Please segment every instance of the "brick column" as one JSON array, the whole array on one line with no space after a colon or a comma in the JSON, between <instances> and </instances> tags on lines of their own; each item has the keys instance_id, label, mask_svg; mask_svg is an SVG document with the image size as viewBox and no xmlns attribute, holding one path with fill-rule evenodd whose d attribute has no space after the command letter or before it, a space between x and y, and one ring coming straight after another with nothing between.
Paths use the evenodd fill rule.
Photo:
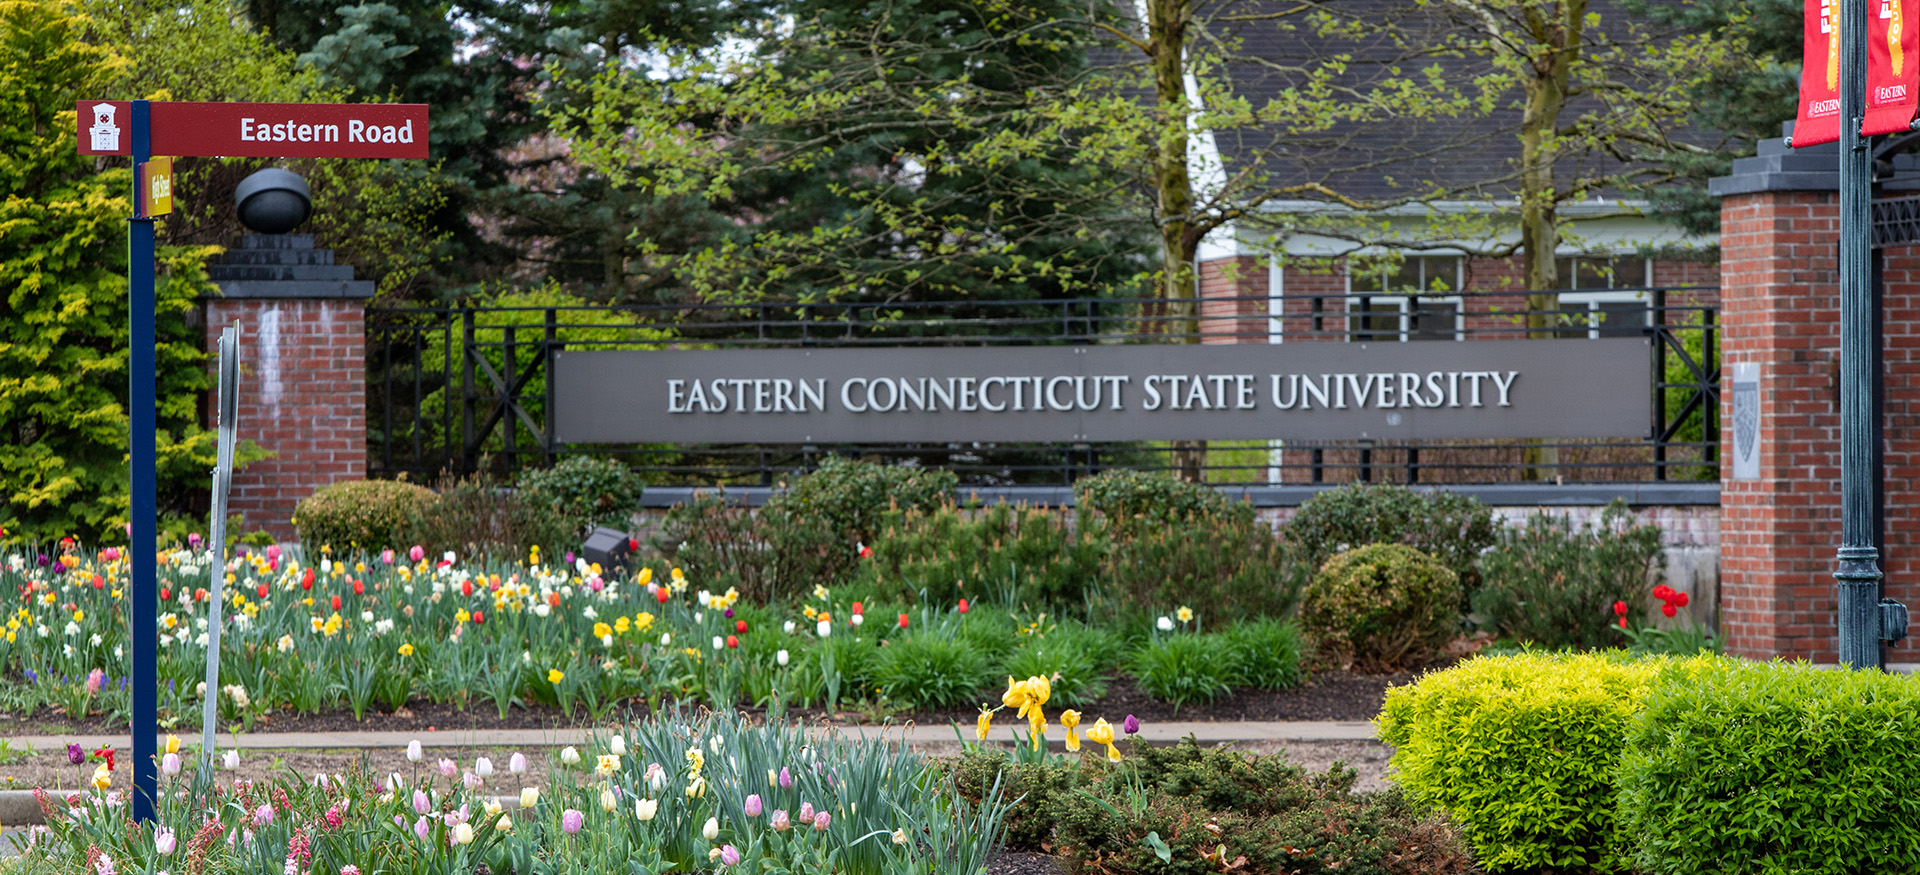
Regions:
<instances>
[{"instance_id":1,"label":"brick column","mask_svg":"<svg viewBox=\"0 0 1920 875\"><path fill-rule=\"evenodd\" d=\"M325 485L366 476L364 306L373 293L372 282L352 280L352 267L332 264L332 251L314 248L310 235L246 235L209 271L224 293L204 301L207 349L215 351L222 328L238 326L242 376L238 402L238 439L254 441L274 457L250 463L233 478L229 512L245 514L247 527L262 527L283 541L296 538L290 521L297 503Z\"/></svg>"},{"instance_id":2,"label":"brick column","mask_svg":"<svg viewBox=\"0 0 1920 875\"><path fill-rule=\"evenodd\" d=\"M1241 255L1200 262L1199 288L1202 344L1268 343L1268 270L1257 257Z\"/></svg>"},{"instance_id":3,"label":"brick column","mask_svg":"<svg viewBox=\"0 0 1920 875\"><path fill-rule=\"evenodd\" d=\"M1754 657L1786 656L1828 663L1837 662L1835 558L1840 532L1838 369L1838 318L1836 157L1831 146L1792 152L1775 140L1762 143L1758 157L1736 161L1730 176L1713 180L1711 190L1722 198L1721 288L1722 350L1722 447L1720 631L1726 652ZM1758 366L1757 476L1735 480L1737 443L1733 377L1736 365ZM1901 497L1889 490L1889 506L1902 504Z\"/></svg>"}]
</instances>

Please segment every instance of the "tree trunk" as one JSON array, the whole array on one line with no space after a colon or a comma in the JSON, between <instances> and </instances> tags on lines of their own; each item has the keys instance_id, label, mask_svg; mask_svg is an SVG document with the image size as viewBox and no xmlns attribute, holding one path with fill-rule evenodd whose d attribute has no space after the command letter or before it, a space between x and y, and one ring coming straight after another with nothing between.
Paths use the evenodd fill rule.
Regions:
<instances>
[{"instance_id":1,"label":"tree trunk","mask_svg":"<svg viewBox=\"0 0 1920 875\"><path fill-rule=\"evenodd\" d=\"M1200 240L1190 221L1195 199L1189 165L1190 131L1188 121L1191 110L1185 83L1184 37L1192 12L1189 0L1146 0L1148 57L1153 74L1160 126L1152 166L1157 197L1156 215L1162 250L1162 263L1156 296L1161 300L1160 321L1148 327L1190 343L1199 342L1195 258ZM1171 463L1175 476L1190 483L1203 480L1206 452L1205 441L1176 440L1172 444Z\"/></svg>"},{"instance_id":2,"label":"tree trunk","mask_svg":"<svg viewBox=\"0 0 1920 875\"><path fill-rule=\"evenodd\" d=\"M1559 324L1557 246L1559 241L1555 165L1559 151L1556 141L1560 115L1565 107L1570 73L1578 58L1587 5L1585 0L1567 0L1529 11L1527 21L1536 49L1546 52L1539 58L1523 59L1532 73L1525 81L1526 106L1522 124L1520 215L1521 248L1527 297L1527 335L1532 338L1555 338ZM1559 448L1535 445L1526 450L1525 480L1547 480L1557 476L1560 463Z\"/></svg>"}]
</instances>

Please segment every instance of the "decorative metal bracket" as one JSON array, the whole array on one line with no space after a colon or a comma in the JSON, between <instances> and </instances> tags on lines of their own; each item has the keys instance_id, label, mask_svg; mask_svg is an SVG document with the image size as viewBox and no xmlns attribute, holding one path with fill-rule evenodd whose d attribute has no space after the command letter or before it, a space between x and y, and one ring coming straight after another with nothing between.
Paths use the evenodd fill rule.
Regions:
<instances>
[{"instance_id":1,"label":"decorative metal bracket","mask_svg":"<svg viewBox=\"0 0 1920 875\"><path fill-rule=\"evenodd\" d=\"M1880 637L1882 641L1893 642L1904 639L1908 635L1909 623L1909 613L1907 607L1902 603L1893 599L1883 598L1878 603L1881 630Z\"/></svg>"}]
</instances>

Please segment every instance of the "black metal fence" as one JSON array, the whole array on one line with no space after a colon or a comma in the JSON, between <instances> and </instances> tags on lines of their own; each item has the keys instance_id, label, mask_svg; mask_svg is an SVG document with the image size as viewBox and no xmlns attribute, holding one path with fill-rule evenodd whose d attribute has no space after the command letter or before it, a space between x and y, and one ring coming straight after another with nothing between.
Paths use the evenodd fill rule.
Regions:
<instances>
[{"instance_id":1,"label":"black metal fence","mask_svg":"<svg viewBox=\"0 0 1920 875\"><path fill-rule=\"evenodd\" d=\"M791 347L1057 345L1135 343L1431 342L1559 337L1570 343L1593 337L1651 337L1653 420L1637 428L1645 437L1625 440L1557 440L1548 422L1532 441L1322 442L1214 442L1206 446L1205 478L1219 484L1316 483L1360 480L1403 483L1596 482L1718 479L1719 344L1716 288L1650 289L1562 292L1551 310L1529 310L1527 293L1294 295L1173 302L1135 299L670 307L372 308L367 312L369 469L374 476L425 479L482 472L503 475L577 452L615 456L660 485L769 485L831 453L843 453L951 469L974 485L1059 484L1104 468L1171 469L1175 455L1167 442L1062 444L570 446L552 440L548 364L556 350Z\"/></svg>"}]
</instances>

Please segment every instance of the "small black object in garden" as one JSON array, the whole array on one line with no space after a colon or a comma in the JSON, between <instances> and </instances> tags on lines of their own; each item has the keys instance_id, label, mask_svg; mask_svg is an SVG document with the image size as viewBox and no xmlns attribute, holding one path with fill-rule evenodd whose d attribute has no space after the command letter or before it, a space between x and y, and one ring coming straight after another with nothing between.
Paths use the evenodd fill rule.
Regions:
<instances>
[{"instance_id":1,"label":"small black object in garden","mask_svg":"<svg viewBox=\"0 0 1920 875\"><path fill-rule=\"evenodd\" d=\"M293 231L312 214L310 190L305 180L293 172L280 168L265 168L250 175L239 183L235 190L235 201L241 223L251 230L266 234L283 234Z\"/></svg>"},{"instance_id":2,"label":"small black object in garden","mask_svg":"<svg viewBox=\"0 0 1920 875\"><path fill-rule=\"evenodd\" d=\"M581 549L581 556L590 564L599 564L605 573L625 568L630 558L631 544L628 534L612 528L598 527L589 534Z\"/></svg>"}]
</instances>

